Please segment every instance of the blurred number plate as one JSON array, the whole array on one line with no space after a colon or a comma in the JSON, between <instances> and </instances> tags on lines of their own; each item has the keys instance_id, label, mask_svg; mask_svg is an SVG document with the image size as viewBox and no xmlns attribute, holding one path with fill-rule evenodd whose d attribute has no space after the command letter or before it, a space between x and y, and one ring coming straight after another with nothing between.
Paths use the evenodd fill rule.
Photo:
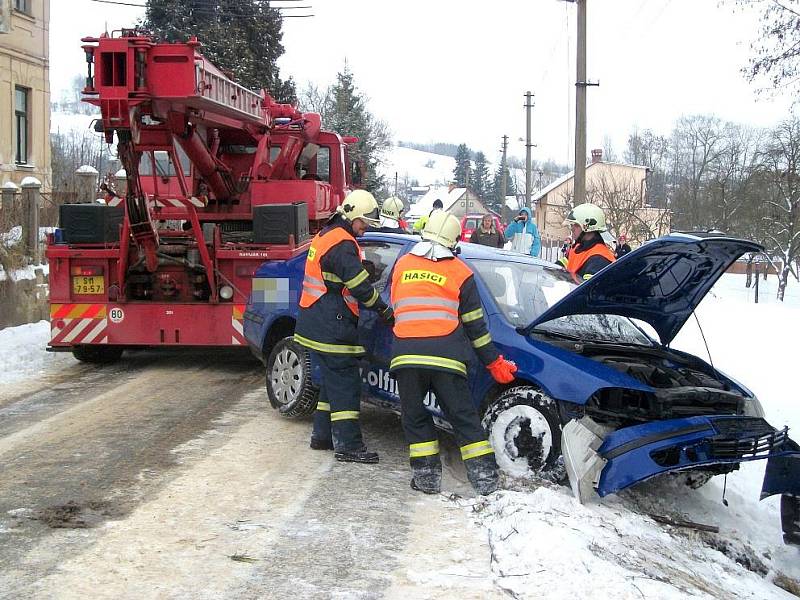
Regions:
<instances>
[{"instance_id":1,"label":"blurred number plate","mask_svg":"<svg viewBox=\"0 0 800 600\"><path fill-rule=\"evenodd\" d=\"M104 276L80 276L72 278L73 294L80 295L98 295L104 293Z\"/></svg>"}]
</instances>

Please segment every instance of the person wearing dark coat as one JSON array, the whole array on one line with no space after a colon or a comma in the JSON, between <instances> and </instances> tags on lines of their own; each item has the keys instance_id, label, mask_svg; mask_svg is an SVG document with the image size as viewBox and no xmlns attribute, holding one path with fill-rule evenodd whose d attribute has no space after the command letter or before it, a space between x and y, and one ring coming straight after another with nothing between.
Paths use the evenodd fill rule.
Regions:
<instances>
[{"instance_id":1,"label":"person wearing dark coat","mask_svg":"<svg viewBox=\"0 0 800 600\"><path fill-rule=\"evenodd\" d=\"M615 257L618 259L631 251L631 247L626 241L626 236L622 233L618 238L616 243L615 250Z\"/></svg>"},{"instance_id":2,"label":"person wearing dark coat","mask_svg":"<svg viewBox=\"0 0 800 600\"><path fill-rule=\"evenodd\" d=\"M469 241L472 243L493 247L502 248L505 242L503 235L497 231L494 225L494 220L491 214L485 214L482 219L481 222L473 232Z\"/></svg>"}]
</instances>

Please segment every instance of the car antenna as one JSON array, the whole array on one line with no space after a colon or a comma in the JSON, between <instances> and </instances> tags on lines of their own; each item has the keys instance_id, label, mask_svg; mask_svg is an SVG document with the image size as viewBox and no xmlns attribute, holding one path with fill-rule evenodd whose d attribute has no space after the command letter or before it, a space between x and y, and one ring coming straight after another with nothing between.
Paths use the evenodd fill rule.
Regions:
<instances>
[{"instance_id":1,"label":"car antenna","mask_svg":"<svg viewBox=\"0 0 800 600\"><path fill-rule=\"evenodd\" d=\"M713 363L713 360L711 356L710 350L705 337L702 327L695 311L692 312L695 319L701 334L707 353L712 369L716 372L716 369Z\"/></svg>"}]
</instances>

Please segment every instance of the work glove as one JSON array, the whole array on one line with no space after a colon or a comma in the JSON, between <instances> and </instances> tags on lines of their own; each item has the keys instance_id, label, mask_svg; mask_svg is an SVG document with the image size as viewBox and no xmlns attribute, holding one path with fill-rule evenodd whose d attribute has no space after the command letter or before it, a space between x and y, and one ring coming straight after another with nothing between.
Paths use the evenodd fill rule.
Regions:
<instances>
[{"instance_id":1,"label":"work glove","mask_svg":"<svg viewBox=\"0 0 800 600\"><path fill-rule=\"evenodd\" d=\"M513 361L507 360L501 355L486 367L496 382L503 384L511 383L514 379L514 374L517 370L517 366Z\"/></svg>"},{"instance_id":2,"label":"work glove","mask_svg":"<svg viewBox=\"0 0 800 600\"><path fill-rule=\"evenodd\" d=\"M379 312L381 318L385 324L391 327L394 325L395 321L394 314L393 310L391 306L387 306Z\"/></svg>"}]
</instances>

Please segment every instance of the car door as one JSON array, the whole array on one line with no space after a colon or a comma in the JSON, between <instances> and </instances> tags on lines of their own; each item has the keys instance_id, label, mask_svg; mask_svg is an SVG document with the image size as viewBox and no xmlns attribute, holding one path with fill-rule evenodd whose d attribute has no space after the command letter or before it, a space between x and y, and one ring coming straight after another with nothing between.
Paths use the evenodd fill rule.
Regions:
<instances>
[{"instance_id":1,"label":"car door","mask_svg":"<svg viewBox=\"0 0 800 600\"><path fill-rule=\"evenodd\" d=\"M400 404L395 381L389 374L392 332L375 311L361 310L359 320L359 342L366 348L366 361L362 368L362 380L364 384L364 392L368 400L378 403ZM411 243L384 239L367 239L363 238L358 241L362 249L365 266L370 275L370 281L386 303L390 303L390 288L391 274L397 260L409 247Z\"/></svg>"}]
</instances>

